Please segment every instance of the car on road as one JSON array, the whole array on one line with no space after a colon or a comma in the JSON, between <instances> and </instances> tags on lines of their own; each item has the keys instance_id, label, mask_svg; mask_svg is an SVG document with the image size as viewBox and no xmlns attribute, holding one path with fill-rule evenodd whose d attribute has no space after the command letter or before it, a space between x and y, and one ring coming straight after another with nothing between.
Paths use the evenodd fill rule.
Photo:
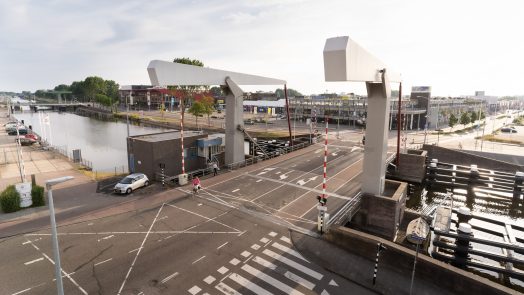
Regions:
<instances>
[{"instance_id":1,"label":"car on road","mask_svg":"<svg viewBox=\"0 0 524 295\"><path fill-rule=\"evenodd\" d=\"M515 127L503 127L502 129L501 127L501 132L506 133L517 133L517 131Z\"/></svg>"},{"instance_id":2,"label":"car on road","mask_svg":"<svg viewBox=\"0 0 524 295\"><path fill-rule=\"evenodd\" d=\"M148 186L149 184L149 180L147 176L145 174L141 173L135 173L127 176L121 180L115 185L114 190L115 193L125 194L129 194L133 191L139 188Z\"/></svg>"}]
</instances>

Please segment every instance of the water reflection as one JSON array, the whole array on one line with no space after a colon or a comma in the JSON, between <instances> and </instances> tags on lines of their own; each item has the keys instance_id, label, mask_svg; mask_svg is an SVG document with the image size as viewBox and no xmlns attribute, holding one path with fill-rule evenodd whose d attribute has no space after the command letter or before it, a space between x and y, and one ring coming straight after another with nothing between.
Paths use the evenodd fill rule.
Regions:
<instances>
[{"instance_id":1,"label":"water reflection","mask_svg":"<svg viewBox=\"0 0 524 295\"><path fill-rule=\"evenodd\" d=\"M27 125L31 125L34 131L47 140L53 145L67 149L69 155L73 149L81 149L82 157L92 162L93 170L111 170L115 168L127 170L126 138L127 134L126 124L121 122L103 121L68 113L47 112L43 114L39 113L15 113L16 118L23 121ZM130 125L130 135L139 135L164 131L164 129ZM43 123L45 116L48 116L49 125Z\"/></svg>"}]
</instances>

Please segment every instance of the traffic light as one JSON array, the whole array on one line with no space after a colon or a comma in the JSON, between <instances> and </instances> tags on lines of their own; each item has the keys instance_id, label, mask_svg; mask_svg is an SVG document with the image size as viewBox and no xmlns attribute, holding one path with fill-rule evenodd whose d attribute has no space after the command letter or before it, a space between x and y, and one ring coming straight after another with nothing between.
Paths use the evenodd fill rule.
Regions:
<instances>
[{"instance_id":1,"label":"traffic light","mask_svg":"<svg viewBox=\"0 0 524 295\"><path fill-rule=\"evenodd\" d=\"M317 199L322 206L326 205L327 201L327 199L322 197L323 196L317 196Z\"/></svg>"}]
</instances>

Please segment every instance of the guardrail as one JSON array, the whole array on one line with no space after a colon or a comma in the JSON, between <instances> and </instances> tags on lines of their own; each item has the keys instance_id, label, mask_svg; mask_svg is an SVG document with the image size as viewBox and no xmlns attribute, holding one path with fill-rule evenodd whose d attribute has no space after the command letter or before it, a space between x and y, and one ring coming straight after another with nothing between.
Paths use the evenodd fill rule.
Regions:
<instances>
[{"instance_id":1,"label":"guardrail","mask_svg":"<svg viewBox=\"0 0 524 295\"><path fill-rule=\"evenodd\" d=\"M306 147L310 145L309 141L308 142L300 143L292 146L284 147L268 153L265 155L254 156L243 161L233 163L226 165L227 169L230 171L234 170L251 165L266 160L277 157L281 155L301 149Z\"/></svg>"},{"instance_id":2,"label":"guardrail","mask_svg":"<svg viewBox=\"0 0 524 295\"><path fill-rule=\"evenodd\" d=\"M359 192L350 200L329 219L328 225L335 225L342 226L346 224L350 220L351 220L354 215L360 208L362 200L362 194L363 193Z\"/></svg>"}]
</instances>

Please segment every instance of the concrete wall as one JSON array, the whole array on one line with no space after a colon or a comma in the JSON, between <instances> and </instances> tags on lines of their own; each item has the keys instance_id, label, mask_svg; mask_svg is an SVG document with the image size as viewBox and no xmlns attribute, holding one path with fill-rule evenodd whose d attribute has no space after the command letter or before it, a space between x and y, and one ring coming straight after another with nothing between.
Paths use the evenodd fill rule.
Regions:
<instances>
[{"instance_id":1,"label":"concrete wall","mask_svg":"<svg viewBox=\"0 0 524 295\"><path fill-rule=\"evenodd\" d=\"M377 243L381 242L387 247L387 251L382 251L380 257L380 266L377 283L373 288L381 294L408 294L410 278L413 266L415 251L406 248L391 242L358 231L343 227L332 227L323 238L346 251L360 258L373 261L376 257ZM437 294L519 294L517 292L476 275L454 267L425 255L419 255L417 261L414 294L431 294L417 289L417 285L427 285L434 284L442 291ZM361 273L350 271L346 268L331 264L327 267L343 276L358 282L371 282L371 272ZM384 276L386 271L390 277L394 275L396 279L391 277L386 281Z\"/></svg>"},{"instance_id":2,"label":"concrete wall","mask_svg":"<svg viewBox=\"0 0 524 295\"><path fill-rule=\"evenodd\" d=\"M466 151L462 151L440 147L433 145L424 145L422 149L428 151L428 158L431 159L435 158L442 162L451 163L459 165L464 165L468 166L472 164L477 164L479 168L482 168L513 173L517 171L524 171L524 166L512 163L505 162L493 159L488 158L470 153Z\"/></svg>"},{"instance_id":3,"label":"concrete wall","mask_svg":"<svg viewBox=\"0 0 524 295\"><path fill-rule=\"evenodd\" d=\"M426 171L426 161L427 151L423 150L408 150L408 153L400 153L400 159L399 167L397 167L397 171L391 173L391 176L396 179L404 181L411 182L421 183L425 177Z\"/></svg>"},{"instance_id":4,"label":"concrete wall","mask_svg":"<svg viewBox=\"0 0 524 295\"><path fill-rule=\"evenodd\" d=\"M384 196L376 196L365 194L363 196L361 208L350 223L366 231L388 239L393 240L397 232L399 226L402 220L405 207L407 184L402 182L387 180L384 192Z\"/></svg>"}]
</instances>

